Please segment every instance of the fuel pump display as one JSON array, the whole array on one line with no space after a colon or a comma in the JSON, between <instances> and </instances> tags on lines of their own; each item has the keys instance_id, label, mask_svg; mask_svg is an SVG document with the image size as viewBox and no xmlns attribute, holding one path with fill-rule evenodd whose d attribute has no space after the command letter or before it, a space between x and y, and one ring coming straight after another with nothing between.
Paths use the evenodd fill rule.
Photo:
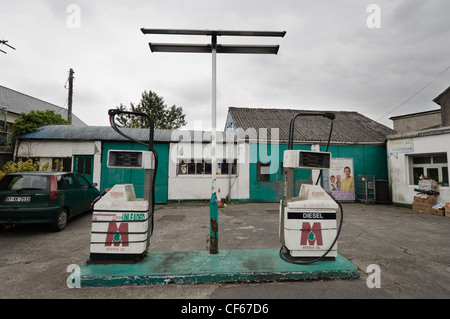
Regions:
<instances>
[{"instance_id":1,"label":"fuel pump display","mask_svg":"<svg viewBox=\"0 0 450 319\"><path fill-rule=\"evenodd\" d=\"M332 260L337 256L337 241L342 223L343 210L340 204L318 184L322 171L330 168L331 158L331 153L328 152L335 115L331 113L313 113L309 114L299 113L291 119L289 134L288 149L284 153L283 165L284 169L284 185L283 198L280 204L280 224L279 233L282 246L280 250L280 257L287 261L301 264L312 263L323 259ZM300 115L307 116L322 116L331 120L331 124L326 151L320 152L293 150L293 135L295 119ZM293 198L294 182L294 169L311 169L320 170L320 174L315 185L302 184L298 196ZM337 213L340 209L341 221L337 227Z\"/></svg>"},{"instance_id":2,"label":"fuel pump display","mask_svg":"<svg viewBox=\"0 0 450 319\"><path fill-rule=\"evenodd\" d=\"M108 113L110 117L110 124L115 131L133 142L141 144L147 147L149 151L110 150L108 153L107 166L113 169L145 169L145 177L144 198L136 198L133 184L116 184L94 204L92 223L90 253L90 263L109 263L129 261L135 262L143 258L148 250L153 231L154 219L154 198L155 180L158 163L158 156L153 147L154 126L153 121L147 114L111 109ZM149 140L148 144L134 139L126 135L116 126L114 116L121 113L147 117L150 124Z\"/></svg>"}]
</instances>

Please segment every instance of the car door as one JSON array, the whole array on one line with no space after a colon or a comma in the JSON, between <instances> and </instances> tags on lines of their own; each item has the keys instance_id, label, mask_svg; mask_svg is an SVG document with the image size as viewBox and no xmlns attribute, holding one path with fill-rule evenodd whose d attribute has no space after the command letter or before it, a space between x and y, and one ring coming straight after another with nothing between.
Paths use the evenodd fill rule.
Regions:
<instances>
[{"instance_id":1,"label":"car door","mask_svg":"<svg viewBox=\"0 0 450 319\"><path fill-rule=\"evenodd\" d=\"M74 174L76 177L79 183L81 192L82 199L82 203L80 207L80 212L84 212L89 210L91 208L91 204L94 199L99 195L99 191L83 176L80 174Z\"/></svg>"},{"instance_id":2,"label":"car door","mask_svg":"<svg viewBox=\"0 0 450 319\"><path fill-rule=\"evenodd\" d=\"M83 206L83 196L82 192L81 187L77 179L73 173L68 173L63 175L64 180L67 188L65 192L66 193L65 200L65 205L69 207L71 216L77 215L82 212Z\"/></svg>"}]
</instances>

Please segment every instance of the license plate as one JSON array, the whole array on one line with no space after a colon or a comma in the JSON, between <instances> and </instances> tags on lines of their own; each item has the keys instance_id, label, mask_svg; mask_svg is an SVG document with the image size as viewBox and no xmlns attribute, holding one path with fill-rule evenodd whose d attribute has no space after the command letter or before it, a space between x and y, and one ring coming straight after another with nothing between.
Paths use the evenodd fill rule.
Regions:
<instances>
[{"instance_id":1,"label":"license plate","mask_svg":"<svg viewBox=\"0 0 450 319\"><path fill-rule=\"evenodd\" d=\"M30 202L31 198L30 196L9 196L5 197L5 202Z\"/></svg>"}]
</instances>

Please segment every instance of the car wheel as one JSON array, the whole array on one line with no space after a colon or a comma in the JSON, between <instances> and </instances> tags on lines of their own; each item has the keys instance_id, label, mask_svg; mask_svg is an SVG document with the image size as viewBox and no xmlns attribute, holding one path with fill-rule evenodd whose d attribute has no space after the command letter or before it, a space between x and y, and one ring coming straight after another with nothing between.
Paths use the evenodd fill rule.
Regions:
<instances>
[{"instance_id":1,"label":"car wheel","mask_svg":"<svg viewBox=\"0 0 450 319\"><path fill-rule=\"evenodd\" d=\"M66 227L68 219L68 213L66 209L64 208L58 213L56 222L52 223L51 226L53 230L58 232L63 230Z\"/></svg>"}]
</instances>

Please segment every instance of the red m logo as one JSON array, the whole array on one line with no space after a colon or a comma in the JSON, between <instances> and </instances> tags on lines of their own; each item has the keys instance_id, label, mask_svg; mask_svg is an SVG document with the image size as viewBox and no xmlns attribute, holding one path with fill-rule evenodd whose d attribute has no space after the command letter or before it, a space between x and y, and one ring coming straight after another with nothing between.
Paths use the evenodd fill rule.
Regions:
<instances>
[{"instance_id":1,"label":"red m logo","mask_svg":"<svg viewBox=\"0 0 450 319\"><path fill-rule=\"evenodd\" d=\"M110 222L108 226L107 234L106 239L105 246L110 246L114 243L114 246L119 246L122 242L122 246L125 247L129 246L128 239L128 223L121 223L119 227L117 227L117 223L113 222Z\"/></svg>"},{"instance_id":2,"label":"red m logo","mask_svg":"<svg viewBox=\"0 0 450 319\"><path fill-rule=\"evenodd\" d=\"M302 227L301 241L300 244L303 245L314 245L315 243L318 245L323 245L321 226L321 222L314 222L312 228L309 222L303 222Z\"/></svg>"}]
</instances>

